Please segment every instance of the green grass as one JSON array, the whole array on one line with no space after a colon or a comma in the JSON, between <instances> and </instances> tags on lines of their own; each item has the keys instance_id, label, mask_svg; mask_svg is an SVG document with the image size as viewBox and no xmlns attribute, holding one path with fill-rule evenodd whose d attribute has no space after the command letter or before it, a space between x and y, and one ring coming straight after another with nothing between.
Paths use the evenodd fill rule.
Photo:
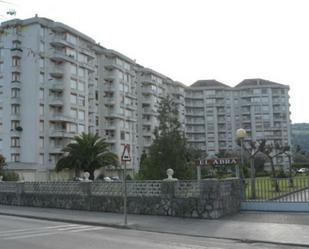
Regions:
<instances>
[{"instance_id":1,"label":"green grass","mask_svg":"<svg viewBox=\"0 0 309 249\"><path fill-rule=\"evenodd\" d=\"M282 178L278 179L279 187L279 192L275 192L275 180L268 177L260 177L256 178L256 198L254 199L261 200L268 200L273 199L300 189L307 187L309 187L309 177L299 176L294 176L293 178L292 176L293 182L293 186L290 185L290 181L289 178ZM251 180L249 179L245 179L245 200L252 199L251 190Z\"/></svg>"}]
</instances>

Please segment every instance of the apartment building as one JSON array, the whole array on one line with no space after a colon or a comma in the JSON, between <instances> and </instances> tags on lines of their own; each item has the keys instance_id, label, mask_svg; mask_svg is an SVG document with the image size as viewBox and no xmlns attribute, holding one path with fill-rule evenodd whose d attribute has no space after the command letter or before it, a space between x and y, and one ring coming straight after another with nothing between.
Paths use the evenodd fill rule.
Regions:
<instances>
[{"instance_id":1,"label":"apartment building","mask_svg":"<svg viewBox=\"0 0 309 249\"><path fill-rule=\"evenodd\" d=\"M264 138L270 143L275 142L285 145L291 145L291 125L289 106L289 86L261 79L246 79L233 88L214 80L204 80L198 81L186 89L185 97L186 117L186 134L189 142L193 147L206 153L207 155L212 156L221 151L234 151L238 149L235 141L236 135L235 133L238 128L244 128L247 132L247 140L256 140ZM288 160L284 156L277 159L276 164L288 165Z\"/></svg>"},{"instance_id":2,"label":"apartment building","mask_svg":"<svg viewBox=\"0 0 309 249\"><path fill-rule=\"evenodd\" d=\"M234 91L235 121L236 127L242 127L247 131L248 139L255 141L264 138L270 143L278 143L282 145L287 145L291 146L291 128L289 96L289 86L266 80L260 79L247 79L235 86ZM281 165L288 166L288 158L285 156L280 156L275 159L275 165Z\"/></svg>"},{"instance_id":3,"label":"apartment building","mask_svg":"<svg viewBox=\"0 0 309 249\"><path fill-rule=\"evenodd\" d=\"M102 47L91 38L68 26L45 18L36 17L24 20L16 19L2 23L0 27L0 153L4 155L10 168L18 171L24 180L36 180L59 179L59 175L52 173L56 162L63 155L62 148L71 141L74 136L83 132L97 133L110 144L110 149L121 158L124 144L129 144L132 160L127 164L128 172L132 174L137 173L139 166L139 159L143 151L148 149L153 140L153 130L159 125L157 120L159 101L165 96L169 95L174 99L179 111L179 119L184 130L185 123L184 104L184 85L169 78L151 69L143 67L124 55L116 51ZM117 174L116 170L111 167L109 174ZM63 177L73 177L68 175Z\"/></svg>"},{"instance_id":4,"label":"apartment building","mask_svg":"<svg viewBox=\"0 0 309 249\"><path fill-rule=\"evenodd\" d=\"M131 161L127 163L128 172L134 174L138 169L139 161L138 163L137 124L137 84L135 66L136 62L114 50L102 49L98 53L99 70L100 106L99 110L100 124L100 136L106 138L106 142L110 144L110 149L120 158L122 154L125 144L129 144L130 147ZM112 174L117 174L116 168ZM109 169L109 171L113 171L113 169Z\"/></svg>"},{"instance_id":5,"label":"apartment building","mask_svg":"<svg viewBox=\"0 0 309 249\"><path fill-rule=\"evenodd\" d=\"M54 168L56 162L62 154L62 148L77 134L83 132L96 132L98 128L98 121L97 59L93 48L96 44L94 40L67 26L44 18L35 17L27 20L13 20L2 23L0 30L1 66L0 78L1 94L1 153L5 156L10 168L21 172L25 181L35 178L39 180L46 180L49 176L49 170Z\"/></svg>"},{"instance_id":6,"label":"apartment building","mask_svg":"<svg viewBox=\"0 0 309 249\"><path fill-rule=\"evenodd\" d=\"M233 93L232 88L222 83L215 80L201 80L196 82L186 89L185 95L186 121L186 133L189 143L195 148L204 152L208 155L213 155L217 153L221 150L225 150L229 151L235 148L234 138L235 130L235 123L233 117L234 112L233 103Z\"/></svg>"}]
</instances>

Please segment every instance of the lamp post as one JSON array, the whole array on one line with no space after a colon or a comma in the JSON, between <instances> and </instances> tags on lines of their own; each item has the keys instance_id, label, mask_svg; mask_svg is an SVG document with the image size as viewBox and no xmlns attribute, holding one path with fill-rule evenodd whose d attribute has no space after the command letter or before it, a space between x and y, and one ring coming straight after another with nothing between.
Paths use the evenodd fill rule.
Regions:
<instances>
[{"instance_id":1,"label":"lamp post","mask_svg":"<svg viewBox=\"0 0 309 249\"><path fill-rule=\"evenodd\" d=\"M240 154L241 160L241 165L243 168L244 164L244 158L243 154L244 148L243 149L244 143L244 139L247 135L246 130L242 128L241 128L236 131L236 135L237 139L241 140L240 141L241 149L241 156ZM240 172L239 167L237 164L236 171L236 177L240 178Z\"/></svg>"}]
</instances>

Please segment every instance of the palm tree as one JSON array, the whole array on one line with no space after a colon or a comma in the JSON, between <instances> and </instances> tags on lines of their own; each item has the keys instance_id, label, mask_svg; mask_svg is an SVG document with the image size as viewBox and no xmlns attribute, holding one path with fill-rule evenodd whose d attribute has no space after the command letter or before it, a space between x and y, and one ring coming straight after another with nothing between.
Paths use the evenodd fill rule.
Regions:
<instances>
[{"instance_id":1,"label":"palm tree","mask_svg":"<svg viewBox=\"0 0 309 249\"><path fill-rule=\"evenodd\" d=\"M105 141L105 139L101 138L96 134L90 134L83 133L79 136L75 136L72 142L67 145L62 151L66 153L59 160L56 165L56 171L58 172L64 169L70 169L75 170L75 176L79 176L79 173L81 170L90 172L90 179L94 179L94 173L95 169L111 165L116 167L118 164L118 156L108 150L108 145Z\"/></svg>"}]
</instances>

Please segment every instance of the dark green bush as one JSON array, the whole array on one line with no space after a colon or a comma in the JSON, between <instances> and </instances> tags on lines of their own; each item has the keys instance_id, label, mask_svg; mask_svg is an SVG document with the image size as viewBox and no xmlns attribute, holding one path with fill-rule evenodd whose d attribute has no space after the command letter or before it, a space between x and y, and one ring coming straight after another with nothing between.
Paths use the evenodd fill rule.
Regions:
<instances>
[{"instance_id":1,"label":"dark green bush","mask_svg":"<svg viewBox=\"0 0 309 249\"><path fill-rule=\"evenodd\" d=\"M3 176L3 181L17 181L19 180L19 176L16 172L12 171L8 171L10 172L5 172Z\"/></svg>"}]
</instances>

